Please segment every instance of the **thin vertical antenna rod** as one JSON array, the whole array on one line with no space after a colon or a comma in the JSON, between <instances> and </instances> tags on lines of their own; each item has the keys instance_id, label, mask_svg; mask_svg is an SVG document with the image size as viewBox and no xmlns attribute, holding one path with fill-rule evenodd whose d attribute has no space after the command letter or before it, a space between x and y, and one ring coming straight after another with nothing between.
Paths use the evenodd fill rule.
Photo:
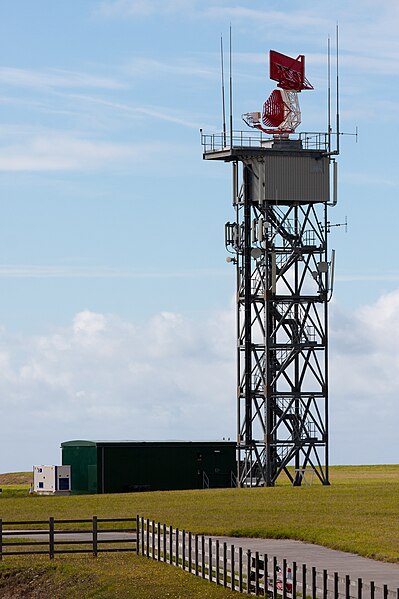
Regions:
<instances>
[{"instance_id":1,"label":"thin vertical antenna rod","mask_svg":"<svg viewBox=\"0 0 399 599\"><path fill-rule=\"evenodd\" d=\"M232 28L230 23L229 40L229 96L230 128L230 148L234 147L233 146L233 107L232 92L233 88L232 81Z\"/></svg>"},{"instance_id":2,"label":"thin vertical antenna rod","mask_svg":"<svg viewBox=\"0 0 399 599\"><path fill-rule=\"evenodd\" d=\"M331 152L331 54L330 41L330 37L328 37L328 151Z\"/></svg>"},{"instance_id":3,"label":"thin vertical antenna rod","mask_svg":"<svg viewBox=\"0 0 399 599\"><path fill-rule=\"evenodd\" d=\"M225 101L225 97L224 74L224 65L223 42L223 38L221 34L221 49L220 47L221 53L221 80L222 102L222 109L223 131L223 147L226 147L226 124Z\"/></svg>"},{"instance_id":4,"label":"thin vertical antenna rod","mask_svg":"<svg viewBox=\"0 0 399 599\"><path fill-rule=\"evenodd\" d=\"M340 128L339 117L340 119L339 110L339 37L338 22L336 28L336 130L337 140L336 149L336 153L339 154L340 146Z\"/></svg>"}]
</instances>

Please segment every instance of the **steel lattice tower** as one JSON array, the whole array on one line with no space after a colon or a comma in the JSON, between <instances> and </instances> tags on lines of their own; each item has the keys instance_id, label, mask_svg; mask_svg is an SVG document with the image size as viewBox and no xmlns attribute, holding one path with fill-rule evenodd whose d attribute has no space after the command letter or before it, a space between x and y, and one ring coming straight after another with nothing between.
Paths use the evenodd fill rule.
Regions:
<instances>
[{"instance_id":1,"label":"steel lattice tower","mask_svg":"<svg viewBox=\"0 0 399 599\"><path fill-rule=\"evenodd\" d=\"M328 303L331 291L331 263L328 259L327 236L329 225L327 210L330 203L330 166L336 164L332 157L328 134L298 134L294 140L285 134L267 138L260 132L256 136L241 132L228 135L202 135L205 159L231 162L233 173L233 203L235 210L235 222L226 224L225 237L226 247L233 255L227 260L236 264L237 288L237 416L238 486L273 486L280 474L285 473L295 486L302 483L305 470L311 470L323 485L329 485L328 456Z\"/></svg>"}]
</instances>

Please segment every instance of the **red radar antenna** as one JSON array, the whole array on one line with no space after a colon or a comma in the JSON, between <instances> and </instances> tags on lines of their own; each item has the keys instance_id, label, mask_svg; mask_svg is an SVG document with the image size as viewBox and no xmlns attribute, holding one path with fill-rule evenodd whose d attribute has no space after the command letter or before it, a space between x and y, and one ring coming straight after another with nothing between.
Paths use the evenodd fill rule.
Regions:
<instances>
[{"instance_id":1,"label":"red radar antenna","mask_svg":"<svg viewBox=\"0 0 399 599\"><path fill-rule=\"evenodd\" d=\"M247 113L241 116L248 126L259 129L267 134L286 135L294 132L301 122L301 115L298 98L298 93L304 90L314 89L305 76L305 58L303 54L294 59L271 49L270 54L270 79L277 81L277 87L282 88L273 91L263 105L262 114L258 112Z\"/></svg>"}]
</instances>

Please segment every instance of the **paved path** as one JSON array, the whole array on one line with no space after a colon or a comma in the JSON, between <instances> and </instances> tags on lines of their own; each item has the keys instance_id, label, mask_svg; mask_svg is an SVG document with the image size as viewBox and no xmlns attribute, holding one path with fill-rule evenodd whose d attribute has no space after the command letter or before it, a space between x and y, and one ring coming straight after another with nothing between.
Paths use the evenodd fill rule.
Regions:
<instances>
[{"instance_id":1,"label":"paved path","mask_svg":"<svg viewBox=\"0 0 399 599\"><path fill-rule=\"evenodd\" d=\"M399 564L386 563L366 558L350 553L329 549L324 547L295 540L279 539L266 539L219 537L211 537L229 545L233 544L246 550L257 551L261 554L266 553L270 556L275 556L281 559L285 558L289 561L295 561L299 564L304 563L310 566L314 566L319 570L327 569L329 573L338 572L340 576L350 575L351 579L356 580L359 576L366 582L374 581L377 586L387 585L392 590L399 588Z\"/></svg>"}]
</instances>

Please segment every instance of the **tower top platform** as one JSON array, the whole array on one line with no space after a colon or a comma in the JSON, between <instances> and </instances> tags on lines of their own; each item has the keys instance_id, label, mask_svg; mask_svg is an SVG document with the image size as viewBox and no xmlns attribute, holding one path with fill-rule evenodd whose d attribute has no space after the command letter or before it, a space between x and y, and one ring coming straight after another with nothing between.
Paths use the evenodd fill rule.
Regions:
<instances>
[{"instance_id":1,"label":"tower top platform","mask_svg":"<svg viewBox=\"0 0 399 599\"><path fill-rule=\"evenodd\" d=\"M318 158L329 155L329 137L327 133L299 133L289 138L267 136L261 132L234 131L232 135L214 134L204 134L201 129L201 141L203 149L203 159L208 160L219 160L227 162L241 160L246 157L259 157L267 155L308 156Z\"/></svg>"}]
</instances>

